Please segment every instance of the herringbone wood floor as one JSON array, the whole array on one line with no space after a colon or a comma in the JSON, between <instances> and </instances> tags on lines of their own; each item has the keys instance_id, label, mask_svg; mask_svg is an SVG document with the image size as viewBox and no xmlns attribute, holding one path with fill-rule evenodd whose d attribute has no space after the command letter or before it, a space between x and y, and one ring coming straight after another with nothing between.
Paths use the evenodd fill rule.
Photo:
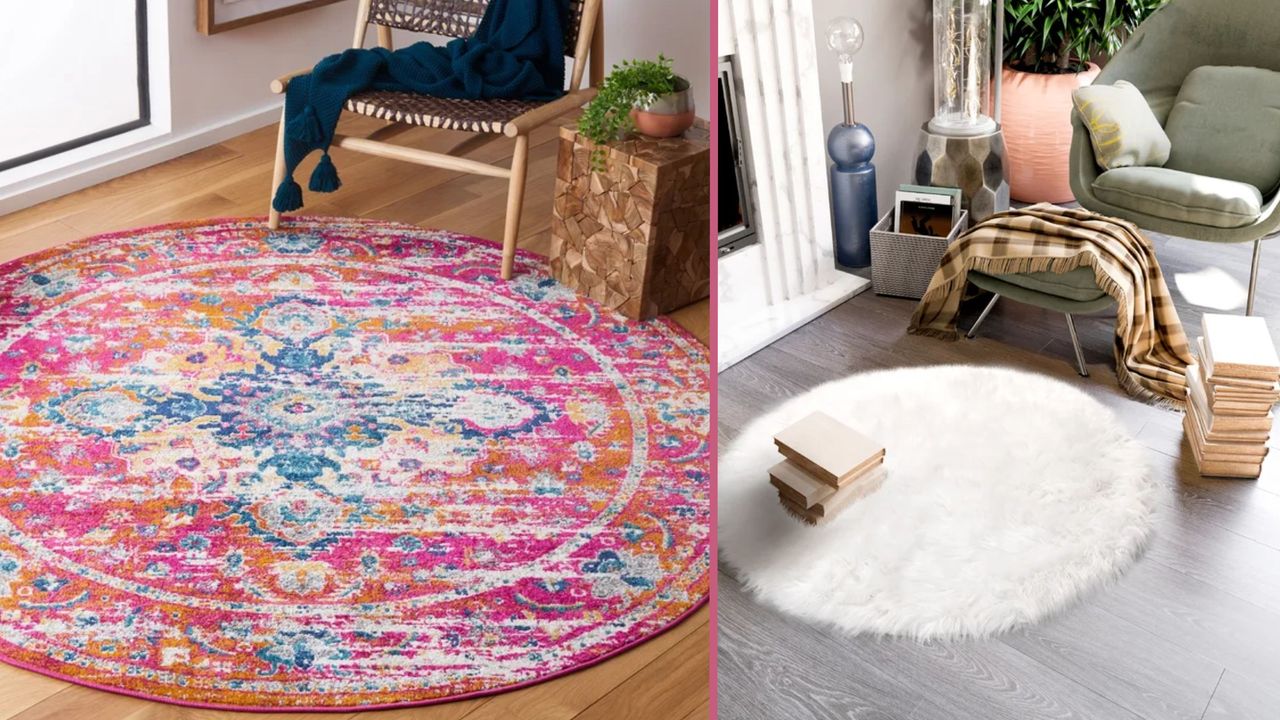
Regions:
<instances>
[{"instance_id":1,"label":"herringbone wood floor","mask_svg":"<svg viewBox=\"0 0 1280 720\"><path fill-rule=\"evenodd\" d=\"M205 720L260 717L281 720L304 717L383 720L625 720L701 720L708 716L709 612L706 606L677 627L600 665L530 688L486 698L420 708L345 714L250 714L183 708L90 689L0 664L0 720ZM273 125L118 179L0 218L0 262L90 235L164 222L224 216L261 216L267 209L276 129ZM495 239L501 239L506 195L506 181L459 174L336 150L333 155L345 186L335 194L317 197L308 193L306 214L366 217L400 221ZM549 245L549 224L556 153L555 126L547 126L532 135L526 203L521 226L522 248L545 254ZM443 150L470 136L447 131L414 129L394 141L432 150ZM708 304L705 300L673 313L673 318L706 343L709 335ZM496 163L510 156L512 141L499 137L467 156ZM339 131L365 134L380 125L369 118L348 118ZM310 172L310 162L296 175L304 181Z\"/></svg>"}]
</instances>

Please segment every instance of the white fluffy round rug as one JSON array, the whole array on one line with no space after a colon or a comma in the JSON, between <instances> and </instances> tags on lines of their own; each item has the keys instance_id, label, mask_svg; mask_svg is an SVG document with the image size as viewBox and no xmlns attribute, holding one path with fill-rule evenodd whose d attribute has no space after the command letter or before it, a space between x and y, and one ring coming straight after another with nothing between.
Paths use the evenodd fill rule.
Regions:
<instances>
[{"instance_id":1,"label":"white fluffy round rug","mask_svg":"<svg viewBox=\"0 0 1280 720\"><path fill-rule=\"evenodd\" d=\"M1126 570L1140 552L1150 532L1156 495L1143 448L1131 438L1110 410L1070 385L1041 376L1002 368L943 366L872 372L827 383L789 401L749 425L720 458L718 488L720 558L748 589L779 610L850 632L903 635L921 639L987 636L1044 618ZM888 475L881 489L857 501L822 526L806 526L781 508L767 470L781 459L771 439L778 431L818 409L884 444Z\"/></svg>"}]
</instances>

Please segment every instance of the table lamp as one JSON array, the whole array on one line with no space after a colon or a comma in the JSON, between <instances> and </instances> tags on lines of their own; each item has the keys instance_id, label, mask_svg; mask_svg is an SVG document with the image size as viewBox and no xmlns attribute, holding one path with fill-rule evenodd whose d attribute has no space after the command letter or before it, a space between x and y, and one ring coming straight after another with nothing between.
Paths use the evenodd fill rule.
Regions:
<instances>
[{"instance_id":1,"label":"table lamp","mask_svg":"<svg viewBox=\"0 0 1280 720\"><path fill-rule=\"evenodd\" d=\"M828 153L834 163L829 170L836 258L838 265L849 268L863 268L871 265L869 232L878 220L875 168L871 161L875 151L875 141L870 129L856 122L853 87L853 56L861 49L864 39L863 28L854 18L838 16L827 25L827 46L837 55L843 91L844 121L830 131L827 142Z\"/></svg>"}]
</instances>

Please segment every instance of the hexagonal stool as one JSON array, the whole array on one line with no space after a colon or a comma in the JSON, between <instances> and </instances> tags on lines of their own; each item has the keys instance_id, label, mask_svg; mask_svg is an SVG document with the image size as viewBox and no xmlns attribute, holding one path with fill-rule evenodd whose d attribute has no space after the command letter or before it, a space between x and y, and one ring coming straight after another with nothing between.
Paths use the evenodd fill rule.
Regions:
<instances>
[{"instance_id":1,"label":"hexagonal stool","mask_svg":"<svg viewBox=\"0 0 1280 720\"><path fill-rule=\"evenodd\" d=\"M971 226L997 212L1010 208L1010 189L1005 170L1005 147L1001 130L987 135L968 137L956 137L937 135L929 132L927 123L921 128L913 177L916 184L960 188L963 196L962 208L968 211Z\"/></svg>"}]
</instances>

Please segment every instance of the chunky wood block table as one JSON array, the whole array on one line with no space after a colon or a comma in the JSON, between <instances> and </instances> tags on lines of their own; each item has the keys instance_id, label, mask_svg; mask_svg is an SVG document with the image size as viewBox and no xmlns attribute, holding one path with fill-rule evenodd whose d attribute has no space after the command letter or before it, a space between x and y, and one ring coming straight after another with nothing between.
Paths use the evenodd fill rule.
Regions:
<instances>
[{"instance_id":1,"label":"chunky wood block table","mask_svg":"<svg viewBox=\"0 0 1280 720\"><path fill-rule=\"evenodd\" d=\"M608 145L606 169L595 171L590 164L593 143L577 134L575 125L561 127L549 263L552 275L559 281L633 319L648 319L709 296L710 282L709 210L709 131L702 121L680 138L659 139L640 136Z\"/></svg>"}]
</instances>

